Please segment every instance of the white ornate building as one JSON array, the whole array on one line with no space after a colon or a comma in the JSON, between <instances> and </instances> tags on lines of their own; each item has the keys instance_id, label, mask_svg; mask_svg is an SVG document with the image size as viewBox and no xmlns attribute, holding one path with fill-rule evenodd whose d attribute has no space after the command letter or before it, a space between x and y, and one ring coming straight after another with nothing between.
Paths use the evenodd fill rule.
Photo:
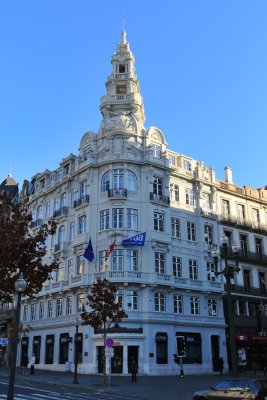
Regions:
<instances>
[{"instance_id":1,"label":"white ornate building","mask_svg":"<svg viewBox=\"0 0 267 400\"><path fill-rule=\"evenodd\" d=\"M219 216L224 201L230 201L234 204L237 192L226 190L222 182L216 180L214 170L188 157L169 150L163 133L156 127L146 128L143 102L134 66L134 58L123 31L121 41L112 57L112 71L106 83L107 93L101 99L100 110L103 117L98 133L86 132L81 139L78 156L71 154L63 159L55 171L46 170L35 175L31 182L24 181L21 196L29 195L29 205L33 215L33 230L53 215L57 221L57 234L47 243L48 259L58 258L61 267L45 285L34 301L23 300L21 319L24 325L30 327L30 332L21 339L21 352L36 353L38 368L64 370L68 362L74 362L74 341L76 318L85 305L86 297L92 283L99 277L104 277L118 285L118 298L129 316L109 333L115 342L115 354L112 360L112 373L128 374L128 361L132 355L137 358L140 373L157 375L177 373L177 366L173 361L173 355L176 351L176 335L185 336L187 355L184 359L185 373L205 373L217 370L217 362L220 355L227 359L223 302L224 285L222 277L215 277L213 260L210 251L219 244L219 238L224 229ZM79 358L78 373L97 373L102 371L103 338L87 326L79 326ZM127 238L146 232L144 246L126 246L121 243ZM83 255L91 237L95 258L89 263ZM105 264L106 252L115 239L116 245ZM266 198L259 200L264 203L265 211L261 211L266 233ZM226 169L227 180L231 174L231 169ZM247 207L247 196L241 202Z\"/></svg>"}]
</instances>

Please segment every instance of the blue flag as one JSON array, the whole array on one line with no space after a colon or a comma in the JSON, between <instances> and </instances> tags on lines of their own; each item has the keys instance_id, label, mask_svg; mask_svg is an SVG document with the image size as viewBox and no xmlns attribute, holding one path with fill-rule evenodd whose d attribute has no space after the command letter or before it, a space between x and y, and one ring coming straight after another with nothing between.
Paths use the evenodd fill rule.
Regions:
<instances>
[{"instance_id":1,"label":"blue flag","mask_svg":"<svg viewBox=\"0 0 267 400\"><path fill-rule=\"evenodd\" d=\"M84 256L89 262L93 261L94 257L94 255L91 239L90 237L89 243L85 251Z\"/></svg>"}]
</instances>

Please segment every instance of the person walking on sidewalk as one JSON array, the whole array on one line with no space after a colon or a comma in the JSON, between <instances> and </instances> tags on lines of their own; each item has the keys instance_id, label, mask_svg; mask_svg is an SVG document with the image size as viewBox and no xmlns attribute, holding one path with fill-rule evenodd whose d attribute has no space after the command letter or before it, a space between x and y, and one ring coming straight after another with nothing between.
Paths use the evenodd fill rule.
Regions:
<instances>
[{"instance_id":1,"label":"person walking on sidewalk","mask_svg":"<svg viewBox=\"0 0 267 400\"><path fill-rule=\"evenodd\" d=\"M132 382L136 382L137 380L137 376L138 368L136 360L132 357L130 366L132 375Z\"/></svg>"},{"instance_id":2,"label":"person walking on sidewalk","mask_svg":"<svg viewBox=\"0 0 267 400\"><path fill-rule=\"evenodd\" d=\"M24 353L22 357L22 372L23 376L25 374L27 374L27 369L29 361L29 359L27 353Z\"/></svg>"},{"instance_id":3,"label":"person walking on sidewalk","mask_svg":"<svg viewBox=\"0 0 267 400\"><path fill-rule=\"evenodd\" d=\"M34 369L36 360L34 352L33 354L30 362L30 374L33 375L34 375Z\"/></svg>"}]
</instances>

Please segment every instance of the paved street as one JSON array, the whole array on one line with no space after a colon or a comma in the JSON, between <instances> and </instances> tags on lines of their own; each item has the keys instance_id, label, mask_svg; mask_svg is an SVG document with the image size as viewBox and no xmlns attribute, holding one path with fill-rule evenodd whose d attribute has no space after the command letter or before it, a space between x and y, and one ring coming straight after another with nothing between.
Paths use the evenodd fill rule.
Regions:
<instances>
[{"instance_id":1,"label":"paved street","mask_svg":"<svg viewBox=\"0 0 267 400\"><path fill-rule=\"evenodd\" d=\"M184 399L181 382L181 378L176 376L138 376L136 384L131 382L131 377L119 376L111 376L110 387L103 384L103 376L93 375L78 375L78 384L73 384L73 373L44 371L36 370L35 376L27 375L22 375L21 370L18 368L16 377L15 400L70 400L93 400L97 399L102 400L164 400L192 400L192 396L194 391L207 388L213 385L222 378L218 374L210 375L185 376L183 381L184 385ZM8 370L3 368L0 372L0 399L6 399L8 379ZM260 378L260 375L255 376Z\"/></svg>"}]
</instances>

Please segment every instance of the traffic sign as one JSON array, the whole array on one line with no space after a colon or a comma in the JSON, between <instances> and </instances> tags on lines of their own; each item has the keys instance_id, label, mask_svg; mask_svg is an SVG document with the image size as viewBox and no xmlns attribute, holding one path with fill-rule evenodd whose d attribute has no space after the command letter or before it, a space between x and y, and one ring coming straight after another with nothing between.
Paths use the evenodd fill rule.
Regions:
<instances>
[{"instance_id":1,"label":"traffic sign","mask_svg":"<svg viewBox=\"0 0 267 400\"><path fill-rule=\"evenodd\" d=\"M105 345L106 343L106 347L111 348L112 348L114 344L114 340L111 338L106 338Z\"/></svg>"},{"instance_id":2,"label":"traffic sign","mask_svg":"<svg viewBox=\"0 0 267 400\"><path fill-rule=\"evenodd\" d=\"M105 351L105 355L107 358L111 358L114 357L114 348L106 348Z\"/></svg>"}]
</instances>

